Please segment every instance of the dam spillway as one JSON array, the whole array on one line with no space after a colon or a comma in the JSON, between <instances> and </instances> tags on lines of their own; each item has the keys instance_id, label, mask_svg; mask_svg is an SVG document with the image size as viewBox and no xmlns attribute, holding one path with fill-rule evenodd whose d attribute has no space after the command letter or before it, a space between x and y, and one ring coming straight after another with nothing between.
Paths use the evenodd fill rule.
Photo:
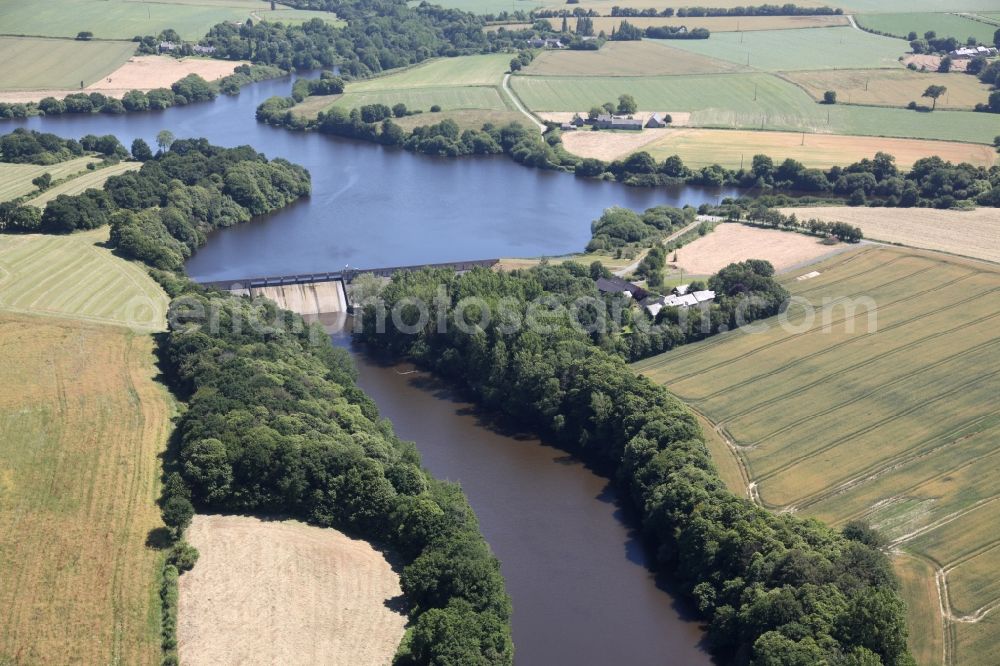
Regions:
<instances>
[{"instance_id":1,"label":"dam spillway","mask_svg":"<svg viewBox=\"0 0 1000 666\"><path fill-rule=\"evenodd\" d=\"M260 286L250 286L249 293L252 298L267 298L274 301L279 307L290 310L306 317L343 313L348 310L344 284L340 279L331 281Z\"/></svg>"}]
</instances>

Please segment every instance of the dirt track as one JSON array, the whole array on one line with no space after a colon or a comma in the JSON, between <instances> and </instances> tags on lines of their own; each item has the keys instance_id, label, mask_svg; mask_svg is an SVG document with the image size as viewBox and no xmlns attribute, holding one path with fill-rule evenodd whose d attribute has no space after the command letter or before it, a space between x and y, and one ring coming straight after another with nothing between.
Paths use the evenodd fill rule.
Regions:
<instances>
[{"instance_id":1,"label":"dirt track","mask_svg":"<svg viewBox=\"0 0 1000 666\"><path fill-rule=\"evenodd\" d=\"M246 516L198 515L187 533L187 538L201 553L195 569L181 576L178 633L180 660L185 666L240 664L340 664L352 666L389 664L404 633L405 615L390 608L401 594L398 578L383 555L365 541L355 540L335 530L314 527L293 521L268 521Z\"/></svg>"}]
</instances>

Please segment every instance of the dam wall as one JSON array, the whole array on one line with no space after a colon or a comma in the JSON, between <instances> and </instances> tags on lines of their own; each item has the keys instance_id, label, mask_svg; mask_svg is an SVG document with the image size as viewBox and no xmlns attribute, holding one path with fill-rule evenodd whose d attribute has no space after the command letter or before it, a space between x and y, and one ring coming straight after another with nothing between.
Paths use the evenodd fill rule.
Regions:
<instances>
[{"instance_id":1,"label":"dam wall","mask_svg":"<svg viewBox=\"0 0 1000 666\"><path fill-rule=\"evenodd\" d=\"M329 314L344 313L348 311L347 300L343 282L339 280L321 282L273 285L257 287L252 285L249 290L250 296L255 298L264 297L275 301L279 307L290 310L306 317Z\"/></svg>"}]
</instances>

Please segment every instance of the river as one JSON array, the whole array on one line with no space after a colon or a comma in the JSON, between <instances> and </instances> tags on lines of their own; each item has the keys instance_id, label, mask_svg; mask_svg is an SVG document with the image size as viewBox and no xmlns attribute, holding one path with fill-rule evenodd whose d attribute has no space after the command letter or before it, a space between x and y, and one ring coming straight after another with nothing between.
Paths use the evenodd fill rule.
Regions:
<instances>
[{"instance_id":1,"label":"river","mask_svg":"<svg viewBox=\"0 0 1000 666\"><path fill-rule=\"evenodd\" d=\"M128 146L138 136L153 145L157 131L167 128L178 137L203 137L224 146L248 144L270 157L283 157L308 167L314 180L311 198L250 223L214 233L186 266L191 277L203 280L334 270L345 267L374 267L514 256L557 255L580 250L589 239L589 224L605 208L616 204L639 210L658 204L682 205L714 202L735 192L685 187L641 189L523 167L502 156L455 159L434 158L335 137L290 132L256 123L253 110L268 96L288 94L291 82L286 78L246 87L240 96L153 113L35 118L0 123L2 133L20 126L77 138L86 134L115 134ZM350 348L358 363L362 385L403 438L415 441L428 468L438 477L461 482L479 518L484 534L500 559L514 606L513 631L518 665L709 664L697 624L687 621L647 568L648 559L609 483L563 452L531 438L498 432L451 392L420 373L402 375L406 366L384 366L367 359L342 336L334 340Z\"/></svg>"}]
</instances>

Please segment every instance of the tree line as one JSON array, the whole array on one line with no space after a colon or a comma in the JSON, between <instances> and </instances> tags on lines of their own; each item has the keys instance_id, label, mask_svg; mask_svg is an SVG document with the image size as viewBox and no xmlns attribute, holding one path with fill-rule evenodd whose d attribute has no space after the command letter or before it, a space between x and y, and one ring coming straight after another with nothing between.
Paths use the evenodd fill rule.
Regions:
<instances>
[{"instance_id":1,"label":"tree line","mask_svg":"<svg viewBox=\"0 0 1000 666\"><path fill-rule=\"evenodd\" d=\"M19 103L0 103L0 119L21 118L36 115L90 114L99 113L114 115L138 112L163 110L175 106L214 100L219 93L230 95L238 95L242 87L251 83L282 76L287 72L274 67L254 65L241 65L235 68L234 73L217 81L209 82L199 75L190 74L172 84L170 88L158 88L147 91L130 90L120 99L97 92L85 93L73 93L60 99L50 96L44 98L37 102Z\"/></svg>"},{"instance_id":2,"label":"tree line","mask_svg":"<svg viewBox=\"0 0 1000 666\"><path fill-rule=\"evenodd\" d=\"M366 305L360 339L374 349L409 358L464 387L481 404L603 469L621 488L639 512L642 531L660 571L669 575L707 624L707 646L723 663L913 665L906 646L905 609L889 562L871 531L857 524L840 533L814 520L773 514L729 492L716 471L693 413L659 386L635 374L619 355L605 350L553 308L545 318L546 331L507 325L511 318L525 318L539 299L559 303L593 291L593 283L585 267L543 265L532 270L503 273L477 269L459 276L447 270L397 274L382 294L386 307L394 309L409 335L387 320L385 333L377 332L378 307ZM767 266L748 262L730 267L715 285L721 289L765 276ZM424 327L413 298L433 304ZM458 306L469 295L481 299L476 306ZM441 284L447 297L433 299ZM479 317L483 307L493 316Z\"/></svg>"}]
</instances>

